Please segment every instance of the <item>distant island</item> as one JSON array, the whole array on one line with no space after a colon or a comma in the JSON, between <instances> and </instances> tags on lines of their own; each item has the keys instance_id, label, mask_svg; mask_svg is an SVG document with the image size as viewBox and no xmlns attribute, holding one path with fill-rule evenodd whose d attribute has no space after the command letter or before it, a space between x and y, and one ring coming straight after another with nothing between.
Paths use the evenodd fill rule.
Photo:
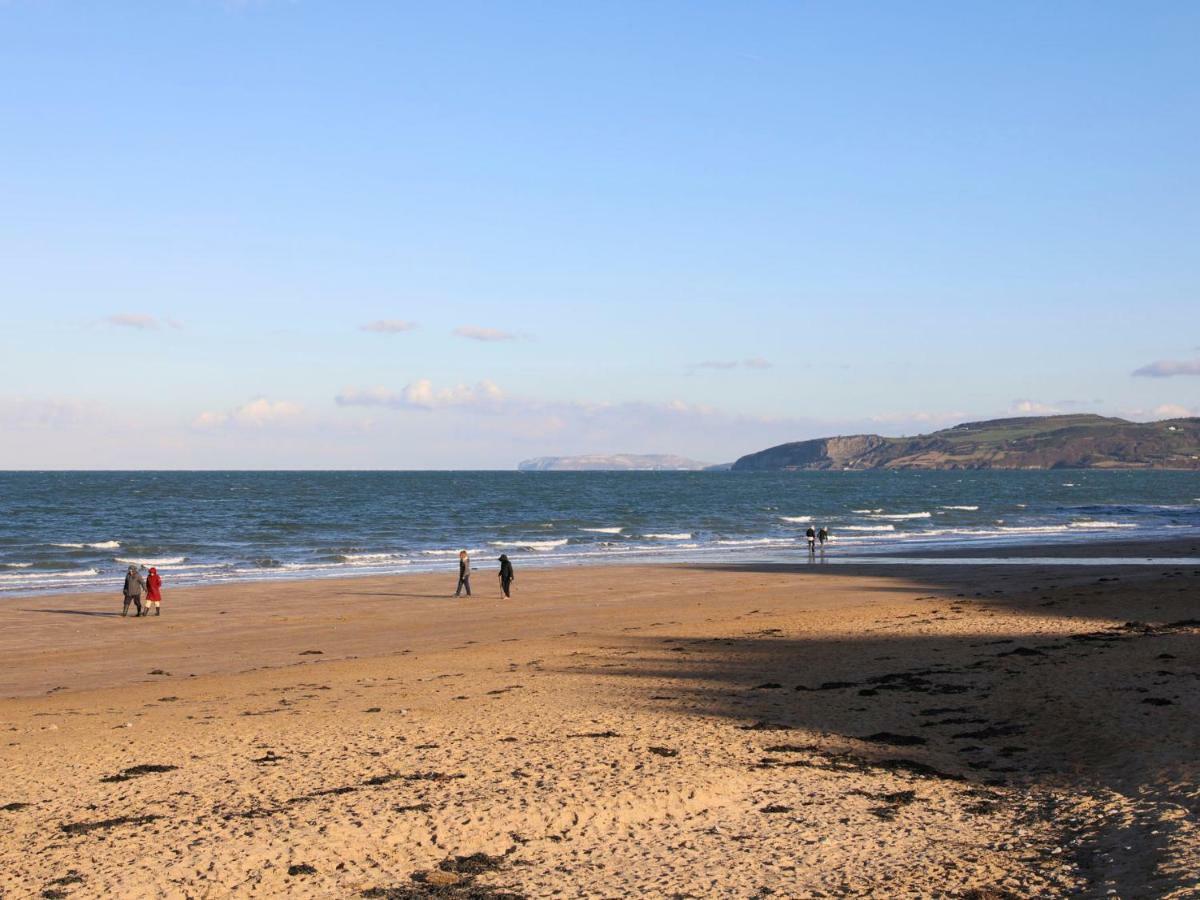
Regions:
<instances>
[{"instance_id":1,"label":"distant island","mask_svg":"<svg viewBox=\"0 0 1200 900\"><path fill-rule=\"evenodd\" d=\"M715 466L680 456L665 454L625 454L539 457L522 461L518 465L519 471L698 471L716 468L728 468L729 464Z\"/></svg>"},{"instance_id":2,"label":"distant island","mask_svg":"<svg viewBox=\"0 0 1200 900\"><path fill-rule=\"evenodd\" d=\"M831 437L787 443L741 457L732 465L733 472L814 470L925 469L1039 469L1066 468L1200 469L1200 418L1182 418L1142 424L1098 415L1060 415L1056 416L1012 418L966 423L922 436L892 438L871 434Z\"/></svg>"}]
</instances>

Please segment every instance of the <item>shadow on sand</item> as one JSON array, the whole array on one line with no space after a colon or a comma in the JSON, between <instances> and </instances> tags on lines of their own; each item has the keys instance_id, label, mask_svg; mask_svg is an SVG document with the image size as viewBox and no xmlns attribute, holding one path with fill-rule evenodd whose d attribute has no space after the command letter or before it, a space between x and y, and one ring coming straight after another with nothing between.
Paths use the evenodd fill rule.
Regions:
<instances>
[{"instance_id":1,"label":"shadow on sand","mask_svg":"<svg viewBox=\"0 0 1200 900\"><path fill-rule=\"evenodd\" d=\"M1195 885L1171 855L1173 840L1200 822L1200 791L1195 760L1200 753L1200 668L1195 644L1200 634L1200 571L1056 568L1051 562L995 573L952 567L929 570L774 565L707 567L765 574L820 573L821 577L866 576L884 579L862 589L889 592L899 601L911 586L920 612L864 608L862 627L851 634L755 627L754 614L743 616L747 631L720 638L657 634L653 637L620 636L623 650L603 662L570 666L569 672L645 683L645 705L689 715L729 719L746 732L764 731L763 744L786 747L786 758L765 752L759 767L878 768L1026 792L1066 790L1099 807L1115 792L1136 814L1061 827L1062 841L1099 897L1113 886L1121 897L1160 896ZM1125 856L1118 868L1103 862L1109 852ZM1153 624L1125 620L1132 607ZM986 623L996 616L1005 624L992 630ZM1136 860L1123 848L1137 846ZM1045 817L1063 814L1048 806Z\"/></svg>"}]
</instances>

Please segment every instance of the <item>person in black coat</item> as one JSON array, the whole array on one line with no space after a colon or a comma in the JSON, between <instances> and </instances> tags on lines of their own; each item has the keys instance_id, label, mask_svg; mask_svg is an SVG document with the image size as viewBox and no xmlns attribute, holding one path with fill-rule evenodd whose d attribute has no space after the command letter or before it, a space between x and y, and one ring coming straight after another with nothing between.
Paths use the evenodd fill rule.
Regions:
<instances>
[{"instance_id":1,"label":"person in black coat","mask_svg":"<svg viewBox=\"0 0 1200 900\"><path fill-rule=\"evenodd\" d=\"M510 587L515 578L513 567L506 554L501 554L499 558L500 565L499 574L499 579L503 597L506 599L510 598Z\"/></svg>"}]
</instances>

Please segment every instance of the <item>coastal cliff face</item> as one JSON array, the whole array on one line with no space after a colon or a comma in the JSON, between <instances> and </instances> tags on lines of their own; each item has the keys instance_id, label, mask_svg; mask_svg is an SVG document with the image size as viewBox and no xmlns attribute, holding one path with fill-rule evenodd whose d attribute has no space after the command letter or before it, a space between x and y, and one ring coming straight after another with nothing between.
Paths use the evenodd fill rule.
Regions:
<instances>
[{"instance_id":1,"label":"coastal cliff face","mask_svg":"<svg viewBox=\"0 0 1200 900\"><path fill-rule=\"evenodd\" d=\"M852 469L950 469L1145 468L1200 469L1200 418L1187 418L1148 423L1135 423L1120 419L1089 415L1071 415L1004 419L967 423L926 435L898 438L869 435L843 436L788 443L742 457L733 464L733 471L764 471Z\"/></svg>"}]
</instances>

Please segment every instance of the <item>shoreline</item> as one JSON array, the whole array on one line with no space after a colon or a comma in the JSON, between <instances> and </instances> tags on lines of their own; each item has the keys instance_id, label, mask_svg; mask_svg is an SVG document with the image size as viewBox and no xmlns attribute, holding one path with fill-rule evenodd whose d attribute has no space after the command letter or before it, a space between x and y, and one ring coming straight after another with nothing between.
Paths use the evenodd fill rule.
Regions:
<instances>
[{"instance_id":1,"label":"shoreline","mask_svg":"<svg viewBox=\"0 0 1200 900\"><path fill-rule=\"evenodd\" d=\"M914 558L937 559L966 558L985 559L1075 557L1083 560L1104 557L1131 559L1130 564L1144 564L1145 557L1167 557L1186 564L1188 558L1200 556L1200 537L1153 535L1119 538L1104 536L1082 536L1074 540L1050 539L1035 542L1026 535L1009 539L981 538L945 543L928 543L915 536L906 545L846 545L835 539L818 559L844 565L884 566ZM755 557L755 551L711 551L700 553L691 548L673 554L670 547L655 551L600 554L563 558L513 555L514 562L524 571L573 570L675 566L752 566L766 563L797 564L809 561L807 551L799 537L793 545L765 548L770 557ZM455 558L435 563L383 572L364 571L356 575L352 565L323 573L311 572L294 575L232 575L196 581L188 574L176 590L209 587L237 588L244 585L319 582L330 583L346 580L435 576L455 568ZM67 589L47 590L36 587L0 591L0 608L8 600L27 600L46 597L79 597L109 595L89 584L71 589L67 578ZM127 563L113 564L113 582L122 580ZM172 583L171 566L159 566L168 586ZM491 572L491 557L482 557L487 560L476 571ZM473 562L481 557L472 553Z\"/></svg>"}]
</instances>

